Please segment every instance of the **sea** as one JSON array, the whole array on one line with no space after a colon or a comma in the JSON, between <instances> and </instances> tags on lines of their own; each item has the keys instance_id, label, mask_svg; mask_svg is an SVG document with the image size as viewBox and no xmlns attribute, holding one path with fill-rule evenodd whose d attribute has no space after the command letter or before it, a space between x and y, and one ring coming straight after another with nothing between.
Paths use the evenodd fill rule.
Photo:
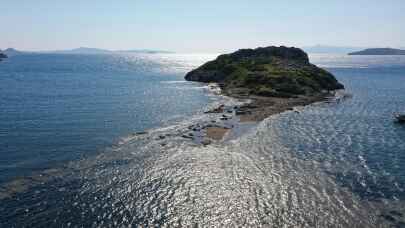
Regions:
<instances>
[{"instance_id":1,"label":"sea","mask_svg":"<svg viewBox=\"0 0 405 228\"><path fill-rule=\"evenodd\" d=\"M394 113L405 113L405 56L350 56L338 54L309 54L311 62L330 71L346 88L342 97L314 104L272 116L258 123L241 123L236 132L220 141L204 146L183 136L194 126L220 120L221 114L207 114L203 112L222 104L232 106L245 102L217 94L206 84L184 81L184 74L205 62L215 58L218 54L153 54L125 53L92 55L78 54L43 54L13 55L0 63L0 227L267 227L405 227L405 126L394 121Z\"/></svg>"}]
</instances>

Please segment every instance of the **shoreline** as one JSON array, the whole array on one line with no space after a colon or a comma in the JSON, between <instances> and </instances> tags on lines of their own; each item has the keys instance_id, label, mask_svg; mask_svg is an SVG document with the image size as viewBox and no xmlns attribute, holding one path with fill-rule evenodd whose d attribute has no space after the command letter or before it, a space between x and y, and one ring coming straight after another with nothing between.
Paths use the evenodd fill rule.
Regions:
<instances>
[{"instance_id":1,"label":"shoreline","mask_svg":"<svg viewBox=\"0 0 405 228\"><path fill-rule=\"evenodd\" d=\"M285 111L292 111L299 112L296 108L327 100L335 95L333 94L325 94L311 97L305 96L294 98L284 98L253 96L248 96L235 93L229 93L229 91L223 91L219 85L215 83L208 84L204 83L207 87L207 92L214 95L226 97L228 99L221 99L218 106L213 107L206 111L201 115L208 117L205 121L192 121L180 128L182 130L169 130L169 133L160 133L158 129L162 129L162 126L144 131L140 132L135 132L124 137L120 137L117 142L106 148L105 151L118 149L134 140L146 140L152 143L158 144L162 149L166 147L171 140L178 139L191 142L197 146L207 146L214 143L222 143L232 137L232 139L238 138L260 122L265 119L273 115L281 113ZM39 184L60 178L67 170L70 163L76 161L69 161L65 167L51 167L41 171L34 172L29 175L16 177L11 180L0 184L0 200L12 197L19 193L25 192L29 189ZM59 174L57 175L48 175L49 172ZM94 158L104 153L97 153ZM229 102L232 100L236 102Z\"/></svg>"},{"instance_id":2,"label":"shoreline","mask_svg":"<svg viewBox=\"0 0 405 228\"><path fill-rule=\"evenodd\" d=\"M206 138L213 140L219 141L223 140L226 135L235 128L234 124L253 123L258 123L271 116L287 111L292 111L299 113L296 107L302 107L319 102L329 101L332 99L337 99L336 94L337 91L327 92L320 94L316 94L312 96L299 96L291 98L269 97L253 95L247 95L239 92L229 91L224 91L216 82L214 85L210 84L209 85L210 90L214 90L218 95L222 95L234 99L240 100L245 104L238 106L228 107L223 104L205 113L213 113L222 114L221 120L226 121L231 119L235 119L231 128L226 128L215 126L208 126L206 130ZM345 94L342 98L346 96Z\"/></svg>"}]
</instances>

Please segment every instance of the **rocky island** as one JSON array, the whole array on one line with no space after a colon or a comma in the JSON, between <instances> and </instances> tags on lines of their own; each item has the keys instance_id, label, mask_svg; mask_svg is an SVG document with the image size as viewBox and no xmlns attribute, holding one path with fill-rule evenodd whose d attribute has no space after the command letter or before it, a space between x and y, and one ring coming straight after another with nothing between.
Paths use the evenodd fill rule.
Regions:
<instances>
[{"instance_id":1,"label":"rocky island","mask_svg":"<svg viewBox=\"0 0 405 228\"><path fill-rule=\"evenodd\" d=\"M185 77L185 80L203 82L214 82L222 84L225 93L233 94L238 91L252 95L289 98L301 95L314 95L322 92L345 88L335 78L332 74L310 63L307 54L299 48L277 47L272 46L270 47L251 49L243 49L230 54L221 55L215 60L208 62L196 69L188 73Z\"/></svg>"},{"instance_id":2,"label":"rocky island","mask_svg":"<svg viewBox=\"0 0 405 228\"><path fill-rule=\"evenodd\" d=\"M274 106L280 105L276 112L284 110L299 104L308 104L325 97L332 91L345 88L331 73L310 63L308 56L305 52L298 48L281 46L281 47L270 46L270 47L251 49L242 49L230 54L221 55L215 60L208 62L196 69L188 73L185 77L185 80L201 82L215 82L221 85L223 93L235 97L247 97L252 99L261 106L269 106L262 103L265 103Z\"/></svg>"},{"instance_id":3,"label":"rocky island","mask_svg":"<svg viewBox=\"0 0 405 228\"><path fill-rule=\"evenodd\" d=\"M0 52L0 60L1 62L3 58L7 58L7 55L4 54Z\"/></svg>"},{"instance_id":4,"label":"rocky island","mask_svg":"<svg viewBox=\"0 0 405 228\"><path fill-rule=\"evenodd\" d=\"M329 72L310 63L308 56L305 52L298 48L281 46L281 47L270 46L270 47L251 49L242 49L230 54L220 55L214 60L208 62L186 74L185 79L191 81L210 83L216 83L220 85L222 94L237 98L248 98L251 102L239 107L234 107L234 112L241 122L253 122L262 120L273 114L276 114L288 110L293 110L297 106L304 106L319 101L332 98L336 90L344 89L343 85L337 81L335 77ZM225 109L222 106L212 111L217 113Z\"/></svg>"},{"instance_id":5,"label":"rocky island","mask_svg":"<svg viewBox=\"0 0 405 228\"><path fill-rule=\"evenodd\" d=\"M361 51L349 53L348 55L405 55L405 50L389 48L369 48L371 49L366 49Z\"/></svg>"}]
</instances>

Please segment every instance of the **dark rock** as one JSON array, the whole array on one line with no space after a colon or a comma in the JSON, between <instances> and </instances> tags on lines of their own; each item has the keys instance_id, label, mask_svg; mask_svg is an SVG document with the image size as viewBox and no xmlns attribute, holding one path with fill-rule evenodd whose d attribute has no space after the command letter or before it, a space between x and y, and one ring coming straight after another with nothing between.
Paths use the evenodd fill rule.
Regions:
<instances>
[{"instance_id":1,"label":"dark rock","mask_svg":"<svg viewBox=\"0 0 405 228\"><path fill-rule=\"evenodd\" d=\"M391 222L395 222L396 220L393 216L386 214L382 214L381 217L382 217L386 220Z\"/></svg>"},{"instance_id":2,"label":"dark rock","mask_svg":"<svg viewBox=\"0 0 405 228\"><path fill-rule=\"evenodd\" d=\"M204 139L201 141L201 145L202 144L205 146L211 144L211 140L209 139Z\"/></svg>"},{"instance_id":3,"label":"dark rock","mask_svg":"<svg viewBox=\"0 0 405 228\"><path fill-rule=\"evenodd\" d=\"M240 115L251 114L251 111L249 110L236 110L235 113L236 115Z\"/></svg>"},{"instance_id":4,"label":"dark rock","mask_svg":"<svg viewBox=\"0 0 405 228\"><path fill-rule=\"evenodd\" d=\"M182 137L185 138L189 139L193 139L193 136L183 134Z\"/></svg>"},{"instance_id":5,"label":"dark rock","mask_svg":"<svg viewBox=\"0 0 405 228\"><path fill-rule=\"evenodd\" d=\"M220 105L220 106L211 110L205 112L203 112L207 114L208 113L220 113L224 112L224 105Z\"/></svg>"},{"instance_id":6,"label":"dark rock","mask_svg":"<svg viewBox=\"0 0 405 228\"><path fill-rule=\"evenodd\" d=\"M405 228L405 222L397 222L396 227L397 228Z\"/></svg>"},{"instance_id":7,"label":"dark rock","mask_svg":"<svg viewBox=\"0 0 405 228\"><path fill-rule=\"evenodd\" d=\"M402 213L398 211L393 210L389 212L390 214L396 216L401 217L404 215Z\"/></svg>"},{"instance_id":8,"label":"dark rock","mask_svg":"<svg viewBox=\"0 0 405 228\"><path fill-rule=\"evenodd\" d=\"M0 52L0 62L3 58L7 58L7 55L4 54Z\"/></svg>"},{"instance_id":9,"label":"dark rock","mask_svg":"<svg viewBox=\"0 0 405 228\"><path fill-rule=\"evenodd\" d=\"M232 116L224 115L223 114L220 118L220 120L227 120L232 119Z\"/></svg>"},{"instance_id":10,"label":"dark rock","mask_svg":"<svg viewBox=\"0 0 405 228\"><path fill-rule=\"evenodd\" d=\"M330 91L331 90L342 89L345 87L338 82L332 74L310 63L307 54L298 48L278 47L271 46L271 47L252 49L242 49L231 54L221 55L215 60L208 62L196 69L188 73L185 77L186 81L213 82L222 83L224 92L235 94L235 90L247 91L251 94L266 96L284 97L288 98L303 94L309 94L320 93L324 90Z\"/></svg>"}]
</instances>

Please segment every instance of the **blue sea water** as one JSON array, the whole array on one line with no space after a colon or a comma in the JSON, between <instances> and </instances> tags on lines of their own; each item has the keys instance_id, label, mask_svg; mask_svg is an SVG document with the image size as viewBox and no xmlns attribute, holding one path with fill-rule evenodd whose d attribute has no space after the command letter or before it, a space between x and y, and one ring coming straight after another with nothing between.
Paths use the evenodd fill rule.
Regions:
<instances>
[{"instance_id":1,"label":"blue sea water","mask_svg":"<svg viewBox=\"0 0 405 228\"><path fill-rule=\"evenodd\" d=\"M346 86L346 93L351 94L348 99L333 105L329 104L307 108L301 115L282 115L277 121L283 144L290 147L300 158L321 161L328 171L335 175L339 183L351 189L363 198L379 200L388 198L398 200L405 200L405 126L395 122L394 114L405 113L405 58L401 56L371 56L346 58L342 57L332 60L347 66L337 65L329 61L323 56L313 57L315 63L318 57L318 64L323 65L339 79Z\"/></svg>"},{"instance_id":2,"label":"blue sea water","mask_svg":"<svg viewBox=\"0 0 405 228\"><path fill-rule=\"evenodd\" d=\"M115 55L111 56L43 55L17 56L0 63L1 112L0 179L7 183L0 186L0 226L26 226L33 227L56 226L82 226L95 227L118 226L180 226L311 227L404 227L405 220L405 126L394 122L393 112L405 112L405 56L350 56L325 54L309 56L312 62L332 72L346 87L345 96L334 101L296 108L300 113L291 111L276 115L248 128L247 132L231 139L203 146L182 137L197 123L219 121L221 114L203 114L202 109L216 101L233 106L235 100L209 95L201 84L183 82L185 72L216 56L184 55ZM13 180L18 175L28 175L37 169L45 169L39 174ZM146 130L150 133L143 135L131 135L131 133ZM110 146L119 139L126 139L114 146Z\"/></svg>"},{"instance_id":3,"label":"blue sea water","mask_svg":"<svg viewBox=\"0 0 405 228\"><path fill-rule=\"evenodd\" d=\"M161 56L149 55L70 55L39 54L35 55L20 55L11 57L0 64L0 183L22 175L28 175L33 171L51 167L58 163L73 160L97 152L114 143L121 137L136 132L159 126L174 118L180 118L200 111L209 100L200 85L183 82L184 74L194 62L201 63L199 59L187 59L187 62L168 60Z\"/></svg>"}]
</instances>

